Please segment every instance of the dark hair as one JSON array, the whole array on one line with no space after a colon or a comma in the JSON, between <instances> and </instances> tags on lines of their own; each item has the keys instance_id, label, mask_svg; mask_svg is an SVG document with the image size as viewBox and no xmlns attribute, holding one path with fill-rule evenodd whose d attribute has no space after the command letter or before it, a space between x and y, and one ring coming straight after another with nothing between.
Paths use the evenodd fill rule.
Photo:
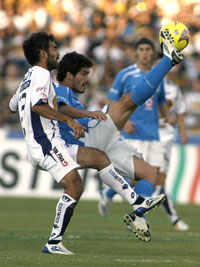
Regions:
<instances>
[{"instance_id":1,"label":"dark hair","mask_svg":"<svg viewBox=\"0 0 200 267\"><path fill-rule=\"evenodd\" d=\"M142 38L136 42L135 48L137 49L139 45L143 44L147 44L151 46L153 50L155 49L154 46L153 42L149 39L147 38Z\"/></svg>"},{"instance_id":2,"label":"dark hair","mask_svg":"<svg viewBox=\"0 0 200 267\"><path fill-rule=\"evenodd\" d=\"M91 68L93 65L92 61L82 54L80 54L74 51L75 52L68 53L64 55L62 59L59 63L58 65L57 76L57 80L60 82L62 82L66 76L66 73L69 72L74 76L78 73L81 69L82 68L86 67Z\"/></svg>"},{"instance_id":3,"label":"dark hair","mask_svg":"<svg viewBox=\"0 0 200 267\"><path fill-rule=\"evenodd\" d=\"M55 42L54 36L45 32L36 32L38 33L33 33L23 42L23 46L24 54L26 58L30 65L33 65L40 61L40 50L45 50L47 53L49 48L49 43L50 41Z\"/></svg>"}]
</instances>

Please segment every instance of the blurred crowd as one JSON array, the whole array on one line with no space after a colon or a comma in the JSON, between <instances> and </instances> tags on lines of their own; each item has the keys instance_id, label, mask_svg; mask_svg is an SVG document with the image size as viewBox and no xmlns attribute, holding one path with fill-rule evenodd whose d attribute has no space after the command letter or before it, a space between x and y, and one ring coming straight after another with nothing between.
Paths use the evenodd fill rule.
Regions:
<instances>
[{"instance_id":1,"label":"blurred crowd","mask_svg":"<svg viewBox=\"0 0 200 267\"><path fill-rule=\"evenodd\" d=\"M28 68L29 67L24 57L22 49L22 42L31 32L44 31L52 33L57 39L61 56L67 52L72 51L78 51L90 57L94 63L94 67L91 74L91 82L87 92L81 100L84 105L89 109L101 108L105 102L106 94L112 83L117 72L135 61L134 43L140 38L145 36L153 40L157 51L160 51L158 36L159 30L163 25L172 20L177 20L187 25L190 32L190 44L184 51L185 57L184 61L170 72L170 78L178 84L182 88L188 108L188 113L186 119L188 127L192 131L199 131L200 125L200 1L194 0L77 0L0 0L0 47L0 126L19 127L17 116L11 116L7 108L10 96L14 93Z\"/></svg>"}]
</instances>

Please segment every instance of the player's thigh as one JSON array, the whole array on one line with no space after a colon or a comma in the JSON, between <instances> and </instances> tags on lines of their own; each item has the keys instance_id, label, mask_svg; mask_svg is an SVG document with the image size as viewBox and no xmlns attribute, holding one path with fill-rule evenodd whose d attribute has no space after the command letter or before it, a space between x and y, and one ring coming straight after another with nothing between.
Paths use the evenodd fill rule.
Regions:
<instances>
[{"instance_id":1,"label":"player's thigh","mask_svg":"<svg viewBox=\"0 0 200 267\"><path fill-rule=\"evenodd\" d=\"M106 154L98 149L87 147L79 147L78 149L77 160L78 164L83 168L94 168L100 170L110 164L110 162Z\"/></svg>"},{"instance_id":2,"label":"player's thigh","mask_svg":"<svg viewBox=\"0 0 200 267\"><path fill-rule=\"evenodd\" d=\"M135 175L136 177L140 179L144 179L150 181L154 184L156 183L158 177L158 173L156 168L152 167L152 166L142 159L135 157L134 157Z\"/></svg>"},{"instance_id":3,"label":"player's thigh","mask_svg":"<svg viewBox=\"0 0 200 267\"><path fill-rule=\"evenodd\" d=\"M125 124L128 120L136 108L137 107L133 102L131 98L131 94L129 93L128 93L124 95L117 101L113 101L113 102L109 104L109 109L108 113L111 117L115 124L117 128L117 129L121 131Z\"/></svg>"},{"instance_id":4,"label":"player's thigh","mask_svg":"<svg viewBox=\"0 0 200 267\"><path fill-rule=\"evenodd\" d=\"M107 154L111 162L117 170L122 176L134 179L135 177L134 172L135 174L134 163L134 156L136 156L142 158L142 156L141 154L137 152L137 149L123 140L119 140L108 150Z\"/></svg>"}]
</instances>

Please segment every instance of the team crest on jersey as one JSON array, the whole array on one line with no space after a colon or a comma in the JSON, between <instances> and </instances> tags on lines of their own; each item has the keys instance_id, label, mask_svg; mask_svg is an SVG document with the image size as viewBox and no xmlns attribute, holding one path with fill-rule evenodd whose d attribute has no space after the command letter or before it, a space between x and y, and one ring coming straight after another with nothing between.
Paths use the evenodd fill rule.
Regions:
<instances>
[{"instance_id":1,"label":"team crest on jersey","mask_svg":"<svg viewBox=\"0 0 200 267\"><path fill-rule=\"evenodd\" d=\"M145 100L145 109L152 109L153 107L154 102L154 98L153 97L149 98L146 102Z\"/></svg>"},{"instance_id":2,"label":"team crest on jersey","mask_svg":"<svg viewBox=\"0 0 200 267\"><path fill-rule=\"evenodd\" d=\"M56 146L55 148L54 146L53 151L57 157L60 161L63 166L65 167L69 164L68 163L64 158L62 154L62 153L59 152Z\"/></svg>"}]
</instances>

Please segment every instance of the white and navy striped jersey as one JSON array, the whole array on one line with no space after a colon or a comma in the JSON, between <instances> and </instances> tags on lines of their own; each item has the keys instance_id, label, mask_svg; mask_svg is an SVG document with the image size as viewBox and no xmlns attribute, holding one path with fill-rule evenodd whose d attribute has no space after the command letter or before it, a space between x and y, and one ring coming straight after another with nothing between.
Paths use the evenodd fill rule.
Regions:
<instances>
[{"instance_id":1,"label":"white and navy striped jersey","mask_svg":"<svg viewBox=\"0 0 200 267\"><path fill-rule=\"evenodd\" d=\"M41 161L49 152L52 148L52 141L56 141L56 137L60 137L60 135L57 121L51 120L44 117L32 111L32 107L38 105L42 103L48 104L51 108L56 108L57 105L56 96L49 71L43 68L38 66L34 66L28 70L16 93L12 98L9 105L11 110L16 111L18 110L20 119L21 125L25 139L28 151L28 157L32 164L35 165Z\"/></svg>"}]
</instances>

